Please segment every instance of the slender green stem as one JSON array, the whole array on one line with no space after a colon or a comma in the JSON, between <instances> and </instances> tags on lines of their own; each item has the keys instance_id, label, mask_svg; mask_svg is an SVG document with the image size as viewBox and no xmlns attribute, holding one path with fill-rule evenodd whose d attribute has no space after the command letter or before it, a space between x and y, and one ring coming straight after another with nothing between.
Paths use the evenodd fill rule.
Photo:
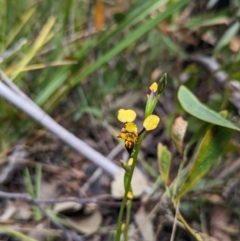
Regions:
<instances>
[{"instance_id":1,"label":"slender green stem","mask_svg":"<svg viewBox=\"0 0 240 241\"><path fill-rule=\"evenodd\" d=\"M127 233L128 235L128 229L125 224L125 228L123 233L124 235L124 241L127 241L128 237Z\"/></svg>"},{"instance_id":2,"label":"slender green stem","mask_svg":"<svg viewBox=\"0 0 240 241\"><path fill-rule=\"evenodd\" d=\"M179 167L176 179L176 181L173 187L173 197L174 199L177 192L177 190L179 186L179 184L181 173L186 162L187 158L187 156L188 146L186 146L182 160Z\"/></svg>"},{"instance_id":3,"label":"slender green stem","mask_svg":"<svg viewBox=\"0 0 240 241\"><path fill-rule=\"evenodd\" d=\"M174 241L177 227L177 218L179 210L179 201L176 202L175 212L175 216L173 225L171 237L170 241Z\"/></svg>"},{"instance_id":4,"label":"slender green stem","mask_svg":"<svg viewBox=\"0 0 240 241\"><path fill-rule=\"evenodd\" d=\"M128 191L130 191L131 187L131 183L134 171L134 170L136 166L137 159L140 148L145 135L145 127L138 135L138 141L134 148L133 152L131 154L132 159L133 157L133 162L130 168L127 172L128 177L125 184L125 179L124 182L125 192L121 205L119 213L117 226L116 241L120 241L121 235L121 227L123 214L128 200L127 195ZM158 95L154 97L149 97L147 101L145 109L144 118L146 118L150 115L151 115L157 103L164 88L166 84L166 73L161 79L158 84L161 84L161 89L158 90ZM128 232L128 225L126 225L124 232ZM126 214L128 215L129 214L130 215L130 211ZM129 223L130 221L130 217L129 218ZM130 208L131 210L131 205Z\"/></svg>"},{"instance_id":5,"label":"slender green stem","mask_svg":"<svg viewBox=\"0 0 240 241\"><path fill-rule=\"evenodd\" d=\"M121 233L121 226L123 214L127 201L127 193L129 189L130 191L131 182L133 174L136 164L138 155L141 145L142 141L144 137L144 132L139 138L137 143L134 149L132 159L133 157L133 163L129 172L129 177L127 181L126 186L124 197L122 202L121 205L119 213L117 226L116 241L120 241Z\"/></svg>"},{"instance_id":6,"label":"slender green stem","mask_svg":"<svg viewBox=\"0 0 240 241\"><path fill-rule=\"evenodd\" d=\"M123 198L120 209L118 217L117 230L116 237L116 241L120 241L121 233L121 227L123 214L125 206L125 204L127 200L126 191L124 197L125 198Z\"/></svg>"},{"instance_id":7,"label":"slender green stem","mask_svg":"<svg viewBox=\"0 0 240 241\"><path fill-rule=\"evenodd\" d=\"M128 200L126 206L126 225L124 235L124 241L127 241L127 236L129 227L131 214L132 200Z\"/></svg>"}]
</instances>

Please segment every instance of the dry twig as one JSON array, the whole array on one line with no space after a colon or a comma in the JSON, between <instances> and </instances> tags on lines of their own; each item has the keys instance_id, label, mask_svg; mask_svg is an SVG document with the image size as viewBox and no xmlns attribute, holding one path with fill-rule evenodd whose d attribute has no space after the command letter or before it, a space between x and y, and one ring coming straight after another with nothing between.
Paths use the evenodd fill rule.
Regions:
<instances>
[{"instance_id":1,"label":"dry twig","mask_svg":"<svg viewBox=\"0 0 240 241\"><path fill-rule=\"evenodd\" d=\"M95 164L100 167L112 176L113 176L119 171L119 167L112 162L101 154L89 146L60 125L55 121L29 98L0 70L0 95L5 99L23 111L61 139L63 141L74 149L79 153Z\"/></svg>"}]
</instances>

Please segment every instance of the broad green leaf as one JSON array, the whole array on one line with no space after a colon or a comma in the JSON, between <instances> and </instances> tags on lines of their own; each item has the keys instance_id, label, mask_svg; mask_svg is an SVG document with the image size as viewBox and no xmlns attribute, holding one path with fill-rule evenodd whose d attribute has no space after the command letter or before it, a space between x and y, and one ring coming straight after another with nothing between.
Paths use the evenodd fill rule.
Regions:
<instances>
[{"instance_id":1,"label":"broad green leaf","mask_svg":"<svg viewBox=\"0 0 240 241\"><path fill-rule=\"evenodd\" d=\"M222 127L218 126L212 126L206 133L198 149L193 162L192 166L189 171L187 175L186 179L178 193L175 198L175 200L179 200L182 197L189 191L190 191L195 184L201 179L218 160L224 148L230 139L233 132L227 128Z\"/></svg>"},{"instance_id":2,"label":"broad green leaf","mask_svg":"<svg viewBox=\"0 0 240 241\"><path fill-rule=\"evenodd\" d=\"M178 98L184 110L190 114L204 121L217 125L229 128L235 130L240 131L240 129L229 121L223 118L222 116L201 103L186 86L181 86L179 89L178 94Z\"/></svg>"},{"instance_id":3,"label":"broad green leaf","mask_svg":"<svg viewBox=\"0 0 240 241\"><path fill-rule=\"evenodd\" d=\"M166 146L165 146L160 143L158 145L157 153L158 159L158 163L160 171L161 177L165 185L165 187L168 187L169 183L169 176L171 164L171 160L172 158L171 154L168 150Z\"/></svg>"}]
</instances>

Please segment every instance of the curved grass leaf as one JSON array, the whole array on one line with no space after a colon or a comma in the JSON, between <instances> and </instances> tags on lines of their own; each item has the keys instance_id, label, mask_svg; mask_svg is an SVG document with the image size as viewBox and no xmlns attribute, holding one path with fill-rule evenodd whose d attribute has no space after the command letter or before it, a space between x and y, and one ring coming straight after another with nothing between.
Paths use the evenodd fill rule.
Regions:
<instances>
[{"instance_id":1,"label":"curved grass leaf","mask_svg":"<svg viewBox=\"0 0 240 241\"><path fill-rule=\"evenodd\" d=\"M13 29L9 29L8 35L6 37L7 42L5 46L4 47L6 48L13 42L15 38L25 25L27 25L29 20L34 14L36 11L36 7L32 7L22 14L20 21L16 22L16 24Z\"/></svg>"},{"instance_id":2,"label":"curved grass leaf","mask_svg":"<svg viewBox=\"0 0 240 241\"><path fill-rule=\"evenodd\" d=\"M181 188L177 194L174 200L178 200L186 194L209 170L218 160L226 145L230 139L233 131L223 127L217 126L212 126L206 133L198 149L193 162L192 166L189 171L187 175L186 179Z\"/></svg>"},{"instance_id":3,"label":"curved grass leaf","mask_svg":"<svg viewBox=\"0 0 240 241\"><path fill-rule=\"evenodd\" d=\"M237 21L229 27L220 39L218 43L215 48L215 51L219 51L224 47L230 43L233 38L238 32L240 28L240 25L238 21Z\"/></svg>"},{"instance_id":4,"label":"curved grass leaf","mask_svg":"<svg viewBox=\"0 0 240 241\"><path fill-rule=\"evenodd\" d=\"M186 86L182 86L179 88L178 95L178 99L184 110L190 114L204 121L217 125L235 130L240 131L240 129L229 121L223 118L222 116L201 103Z\"/></svg>"},{"instance_id":5,"label":"curved grass leaf","mask_svg":"<svg viewBox=\"0 0 240 241\"><path fill-rule=\"evenodd\" d=\"M28 53L20 60L16 66L14 66L14 69L10 67L10 71L11 69L14 70L9 73L8 73L8 69L6 72L7 73L11 76L12 79L15 79L23 70L27 65L34 57L36 54L42 47L46 42L46 41L51 33L52 32L50 32L54 24L56 19L54 17L50 17L47 22L43 27L41 31L37 37L32 47Z\"/></svg>"},{"instance_id":6,"label":"curved grass leaf","mask_svg":"<svg viewBox=\"0 0 240 241\"><path fill-rule=\"evenodd\" d=\"M52 79L50 80L48 85L44 87L42 91L40 93L35 99L35 102L39 105L41 106L45 104L48 100L54 93L56 91L60 88L62 84L66 81L69 74L69 70L65 67L66 68L63 68L58 71L56 71L56 73Z\"/></svg>"},{"instance_id":7,"label":"curved grass leaf","mask_svg":"<svg viewBox=\"0 0 240 241\"><path fill-rule=\"evenodd\" d=\"M225 24L229 22L230 21L229 19L223 11L219 12L209 13L203 16L202 14L194 16L188 19L184 22L184 26L191 31L196 31L200 28L207 27L215 26L216 25Z\"/></svg>"}]
</instances>

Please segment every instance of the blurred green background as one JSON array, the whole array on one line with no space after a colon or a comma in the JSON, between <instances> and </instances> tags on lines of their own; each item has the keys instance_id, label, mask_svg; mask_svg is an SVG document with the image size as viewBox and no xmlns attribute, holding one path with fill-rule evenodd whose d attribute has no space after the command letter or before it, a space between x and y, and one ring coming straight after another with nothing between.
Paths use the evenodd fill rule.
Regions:
<instances>
[{"instance_id":1,"label":"blurred green background","mask_svg":"<svg viewBox=\"0 0 240 241\"><path fill-rule=\"evenodd\" d=\"M122 107L122 102L136 104L141 107L141 96L133 94L142 93L143 98L147 87L152 81L157 81L164 73L168 73L168 87L162 101L162 108L166 110L166 130L172 122L173 117L182 112L176 99L176 93L179 86L183 83L198 94L199 98L213 108L218 111L224 101L226 107L232 108L228 104L229 95L224 86L220 86L203 66L190 58L194 55L198 54L210 56L220 62L220 69L227 71L229 77L239 81L240 77L239 64L239 49L240 45L239 34L239 2L232 0L201 0L197 1L183 0L133 0L129 1L121 0L110 1L90 0L41 1L27 0L16 1L10 0L0 0L0 46L1 68L24 92L46 111L55 117L67 115L80 123L86 114L92 116L97 123L101 123L106 119L111 122L117 108ZM0 98L0 124L1 149L5 148L24 134L33 123L24 115ZM195 130L194 124L188 128ZM71 130L71 126L66 127Z\"/></svg>"}]
</instances>

